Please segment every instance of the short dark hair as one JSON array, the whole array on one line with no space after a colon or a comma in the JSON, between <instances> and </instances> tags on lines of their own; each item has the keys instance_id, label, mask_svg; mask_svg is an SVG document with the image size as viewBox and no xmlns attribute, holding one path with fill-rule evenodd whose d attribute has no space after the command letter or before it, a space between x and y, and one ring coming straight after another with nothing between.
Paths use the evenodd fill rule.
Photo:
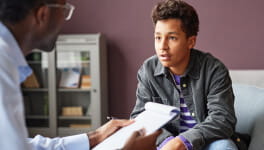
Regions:
<instances>
[{"instance_id":1,"label":"short dark hair","mask_svg":"<svg viewBox=\"0 0 264 150\"><path fill-rule=\"evenodd\" d=\"M53 3L57 1L55 0L0 0L0 21L5 22L12 23L16 23L22 20L28 15L31 10L45 4L46 3Z\"/></svg>"},{"instance_id":2,"label":"short dark hair","mask_svg":"<svg viewBox=\"0 0 264 150\"><path fill-rule=\"evenodd\" d=\"M152 13L152 20L155 25L156 25L157 21L160 20L173 19L177 19L181 20L182 24L182 30L186 33L187 37L194 36L194 35L197 36L199 29L199 19L196 11L192 6L181 0L166 0L160 2L153 8Z\"/></svg>"}]
</instances>

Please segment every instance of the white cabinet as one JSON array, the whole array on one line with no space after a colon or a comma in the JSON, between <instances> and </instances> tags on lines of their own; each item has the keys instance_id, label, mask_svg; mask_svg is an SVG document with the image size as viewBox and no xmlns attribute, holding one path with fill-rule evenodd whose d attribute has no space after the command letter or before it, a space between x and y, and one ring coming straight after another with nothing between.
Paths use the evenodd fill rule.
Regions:
<instances>
[{"instance_id":1,"label":"white cabinet","mask_svg":"<svg viewBox=\"0 0 264 150\"><path fill-rule=\"evenodd\" d=\"M28 62L33 69L35 75L36 81L32 78L25 84L23 84L22 89L24 97L26 112L26 120L30 135L40 134L53 137L56 136L64 136L88 132L97 128L105 123L108 110L107 103L107 57L105 40L101 34L85 34L81 35L60 35L56 43L56 46L54 51L50 53L45 53L38 51L36 51L27 57Z\"/></svg>"}]
</instances>

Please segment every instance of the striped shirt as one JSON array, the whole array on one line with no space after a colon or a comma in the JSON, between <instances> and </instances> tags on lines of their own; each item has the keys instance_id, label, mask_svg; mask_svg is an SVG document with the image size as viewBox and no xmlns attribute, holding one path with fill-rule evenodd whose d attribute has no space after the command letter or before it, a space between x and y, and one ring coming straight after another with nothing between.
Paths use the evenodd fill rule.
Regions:
<instances>
[{"instance_id":1,"label":"striped shirt","mask_svg":"<svg viewBox=\"0 0 264 150\"><path fill-rule=\"evenodd\" d=\"M179 91L180 99L180 113L181 111L180 118L180 125L179 132L181 133L186 131L191 128L193 128L196 124L197 123L192 117L190 111L189 111L187 106L184 100L183 93L182 95L180 84L180 76L174 75L173 75L176 86L178 91Z\"/></svg>"}]
</instances>

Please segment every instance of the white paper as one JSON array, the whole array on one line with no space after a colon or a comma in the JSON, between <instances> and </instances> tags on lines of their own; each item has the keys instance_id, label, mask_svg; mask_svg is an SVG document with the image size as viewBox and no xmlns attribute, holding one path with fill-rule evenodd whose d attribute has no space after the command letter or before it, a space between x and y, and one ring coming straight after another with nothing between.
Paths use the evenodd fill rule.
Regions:
<instances>
[{"instance_id":1,"label":"white paper","mask_svg":"<svg viewBox=\"0 0 264 150\"><path fill-rule=\"evenodd\" d=\"M146 110L141 113L135 118L135 122L132 124L119 130L115 133L106 139L101 143L92 149L95 150L116 149L122 149L124 145L129 137L131 136L134 131L139 130L143 128L145 128L146 132L146 136L154 132L160 128L172 119L178 116L179 116L179 109L175 107L170 106L151 102L149 102L145 104L145 109Z\"/></svg>"},{"instance_id":2,"label":"white paper","mask_svg":"<svg viewBox=\"0 0 264 150\"><path fill-rule=\"evenodd\" d=\"M62 71L61 75L60 86L60 87L65 88L78 88L79 84L80 76L80 69L76 68L64 68Z\"/></svg>"}]
</instances>

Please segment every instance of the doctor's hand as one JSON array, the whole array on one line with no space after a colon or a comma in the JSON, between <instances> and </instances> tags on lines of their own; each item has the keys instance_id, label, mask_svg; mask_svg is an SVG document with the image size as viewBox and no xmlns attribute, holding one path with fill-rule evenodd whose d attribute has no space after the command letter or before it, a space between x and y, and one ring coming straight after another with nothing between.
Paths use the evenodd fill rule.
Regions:
<instances>
[{"instance_id":1,"label":"doctor's hand","mask_svg":"<svg viewBox=\"0 0 264 150\"><path fill-rule=\"evenodd\" d=\"M121 150L156 150L156 140L159 135L160 135L162 131L160 130L157 131L149 135L145 136L145 132L143 128L142 130L136 131L130 137L127 141L123 149Z\"/></svg>"},{"instance_id":2,"label":"doctor's hand","mask_svg":"<svg viewBox=\"0 0 264 150\"><path fill-rule=\"evenodd\" d=\"M99 128L92 132L87 133L90 145L91 148L95 146L111 135L119 129L125 126L132 124L135 121L133 120L123 120L115 119L111 120Z\"/></svg>"}]
</instances>

